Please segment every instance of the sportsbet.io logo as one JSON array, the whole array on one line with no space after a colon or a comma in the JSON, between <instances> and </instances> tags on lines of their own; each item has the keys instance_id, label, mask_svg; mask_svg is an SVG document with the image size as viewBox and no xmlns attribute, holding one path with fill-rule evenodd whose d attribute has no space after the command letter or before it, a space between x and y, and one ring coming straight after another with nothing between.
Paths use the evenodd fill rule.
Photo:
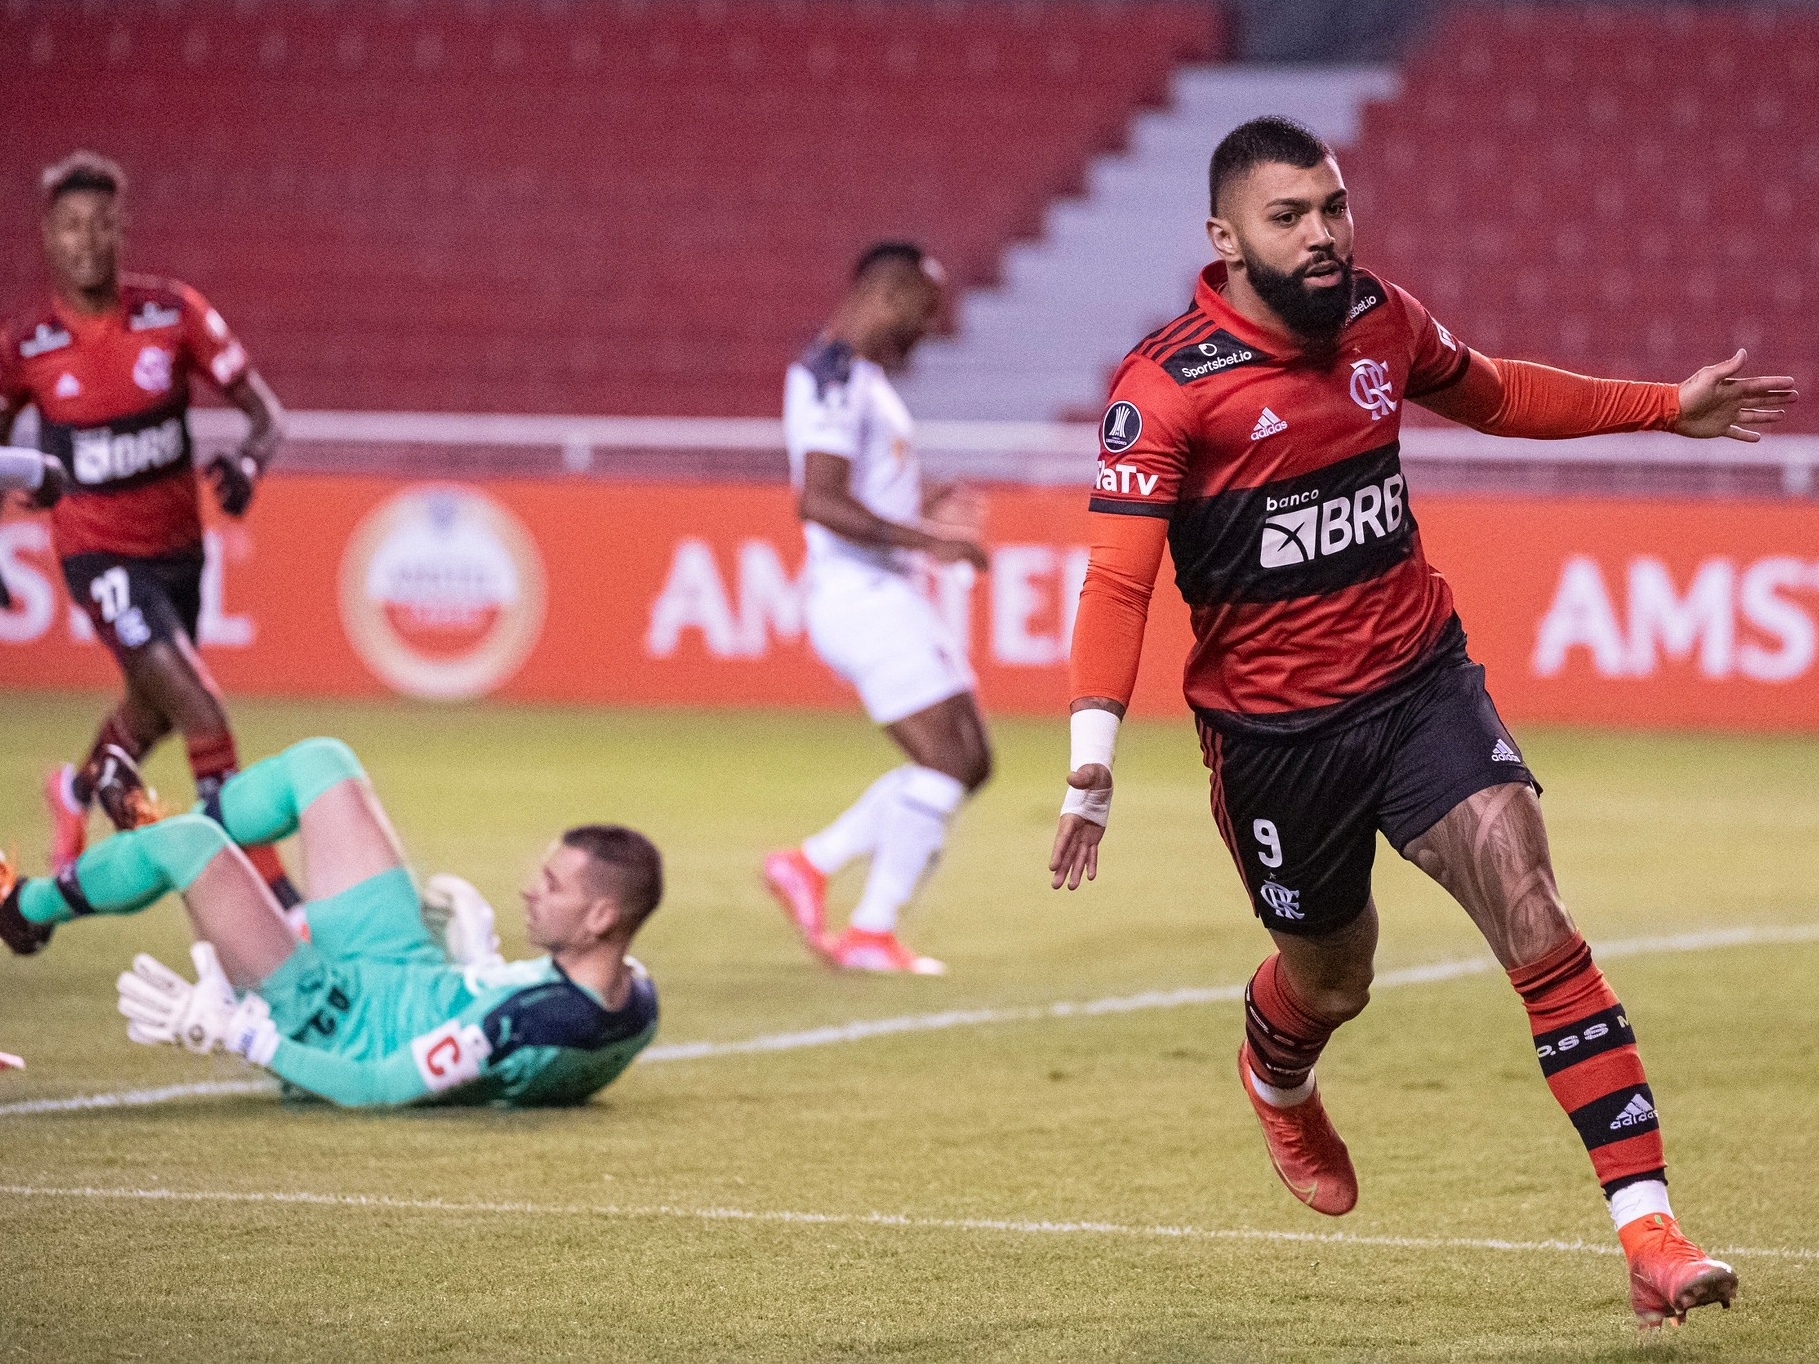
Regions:
<instances>
[{"instance_id":1,"label":"sportsbet.io logo","mask_svg":"<svg viewBox=\"0 0 1819 1364\"><path fill-rule=\"evenodd\" d=\"M477 489L451 484L406 489L369 513L351 536L341 564L339 591L342 618L351 643L369 668L396 691L421 698L455 700L486 694L513 677L539 638L545 614L545 572L536 543L513 514Z\"/></svg>"},{"instance_id":2,"label":"sportsbet.io logo","mask_svg":"<svg viewBox=\"0 0 1819 1364\"><path fill-rule=\"evenodd\" d=\"M1123 453L1135 445L1141 433L1142 419L1140 412L1131 402L1120 400L1112 404L1107 410L1102 421L1102 442L1105 449L1112 454Z\"/></svg>"}]
</instances>

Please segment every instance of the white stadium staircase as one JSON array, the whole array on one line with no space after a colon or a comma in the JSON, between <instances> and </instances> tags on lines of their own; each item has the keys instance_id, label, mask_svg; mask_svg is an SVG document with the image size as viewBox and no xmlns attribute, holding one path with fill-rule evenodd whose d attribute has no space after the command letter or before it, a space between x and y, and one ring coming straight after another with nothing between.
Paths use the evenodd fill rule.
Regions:
<instances>
[{"instance_id":1,"label":"white stadium staircase","mask_svg":"<svg viewBox=\"0 0 1819 1364\"><path fill-rule=\"evenodd\" d=\"M1137 116L1127 152L1097 157L1088 170L1086 196L1051 204L1040 241L1015 245L1007 253L1002 287L967 291L958 304L956 336L925 342L900 388L918 419L1045 421L1097 412L1111 370L1137 339L1187 306L1196 273L1212 256L1204 234L1208 164L1213 147L1232 127L1261 114L1278 113L1299 119L1337 147L1355 140L1363 103L1395 97L1398 79L1393 68L1207 66L1183 67L1173 75L1169 108Z\"/></svg>"}]
</instances>

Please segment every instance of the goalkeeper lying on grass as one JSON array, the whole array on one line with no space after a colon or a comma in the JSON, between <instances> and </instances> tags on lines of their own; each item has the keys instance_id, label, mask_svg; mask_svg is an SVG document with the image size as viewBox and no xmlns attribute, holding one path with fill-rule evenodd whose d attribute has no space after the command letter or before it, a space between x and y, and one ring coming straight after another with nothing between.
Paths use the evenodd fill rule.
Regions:
<instances>
[{"instance_id":1,"label":"goalkeeper lying on grass","mask_svg":"<svg viewBox=\"0 0 1819 1364\"><path fill-rule=\"evenodd\" d=\"M342 1105L397 1105L423 1101L522 1106L578 1104L617 1077L655 1034L658 1010L654 986L626 948L663 893L660 855L648 839L623 827L592 825L571 829L553 843L524 899L528 937L549 955L509 964L497 956L490 906L459 878L435 877L421 903L397 837L353 752L337 739L309 739L232 777L204 812L147 822L155 807L123 752L103 765L96 796L123 831L92 847L62 876L19 881L0 863L0 938L21 955L39 950L58 923L92 914L134 914L172 890L182 895L191 918L198 980L193 984L143 953L119 979L120 1007L135 1042L234 1052L297 1088ZM269 843L301 831L307 937L300 941L239 845Z\"/></svg>"}]
</instances>

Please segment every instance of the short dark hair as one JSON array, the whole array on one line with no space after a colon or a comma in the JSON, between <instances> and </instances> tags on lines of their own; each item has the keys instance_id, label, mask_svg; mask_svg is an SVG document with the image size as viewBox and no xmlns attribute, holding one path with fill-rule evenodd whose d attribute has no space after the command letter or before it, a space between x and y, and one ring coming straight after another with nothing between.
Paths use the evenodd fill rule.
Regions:
<instances>
[{"instance_id":1,"label":"short dark hair","mask_svg":"<svg viewBox=\"0 0 1819 1364\"><path fill-rule=\"evenodd\" d=\"M921 271L927 255L919 245L905 240L886 240L872 244L863 251L854 265L851 278L856 282L880 267L891 264L907 266L910 270Z\"/></svg>"},{"instance_id":2,"label":"short dark hair","mask_svg":"<svg viewBox=\"0 0 1819 1364\"><path fill-rule=\"evenodd\" d=\"M1253 119L1235 128L1222 139L1215 150L1209 168L1209 203L1212 216L1218 216L1220 195L1223 188L1262 164L1279 163L1303 169L1312 168L1333 154L1332 149L1305 125L1285 116L1269 115Z\"/></svg>"},{"instance_id":3,"label":"short dark hair","mask_svg":"<svg viewBox=\"0 0 1819 1364\"><path fill-rule=\"evenodd\" d=\"M661 854L652 841L640 833L622 826L606 824L588 824L567 829L560 838L563 845L584 851L605 868L613 879L620 910L631 931L635 932L659 904L663 893L663 875Z\"/></svg>"},{"instance_id":4,"label":"short dark hair","mask_svg":"<svg viewBox=\"0 0 1819 1364\"><path fill-rule=\"evenodd\" d=\"M83 191L123 194L127 183L125 173L115 161L92 151L79 150L41 171L40 187L44 205L47 209L64 194Z\"/></svg>"}]
</instances>

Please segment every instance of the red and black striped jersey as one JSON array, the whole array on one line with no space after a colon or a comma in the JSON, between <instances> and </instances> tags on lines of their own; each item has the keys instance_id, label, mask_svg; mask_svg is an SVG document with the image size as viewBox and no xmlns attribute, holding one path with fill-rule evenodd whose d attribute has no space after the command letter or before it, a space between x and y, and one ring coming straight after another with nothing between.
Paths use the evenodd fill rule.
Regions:
<instances>
[{"instance_id":1,"label":"red and black striped jersey","mask_svg":"<svg viewBox=\"0 0 1819 1364\"><path fill-rule=\"evenodd\" d=\"M85 315L53 297L13 319L0 333L0 395L11 408L35 403L40 415L40 449L62 461L71 476L70 492L52 512L53 537L62 558L88 551L147 557L184 549L201 542L202 527L187 419L192 375L226 390L248 371L247 356L220 316L197 291L174 281L127 275L120 279L118 307L102 315Z\"/></svg>"},{"instance_id":2,"label":"red and black striped jersey","mask_svg":"<svg viewBox=\"0 0 1819 1364\"><path fill-rule=\"evenodd\" d=\"M1425 559L1399 459L1399 430L1405 402L1457 382L1468 364L1468 351L1403 290L1360 270L1355 276L1353 308L1335 352L1315 357L1244 319L1224 299L1225 266L1214 263L1201 276L1191 309L1134 347L1116 373L1101 430L1101 454L1091 506L1094 512L1166 518L1178 586L1190 608L1195 639L1184 677L1187 700L1213 726L1290 734L1318 723L1336 708L1406 677L1427 659L1454 613L1450 589Z\"/></svg>"}]
</instances>

